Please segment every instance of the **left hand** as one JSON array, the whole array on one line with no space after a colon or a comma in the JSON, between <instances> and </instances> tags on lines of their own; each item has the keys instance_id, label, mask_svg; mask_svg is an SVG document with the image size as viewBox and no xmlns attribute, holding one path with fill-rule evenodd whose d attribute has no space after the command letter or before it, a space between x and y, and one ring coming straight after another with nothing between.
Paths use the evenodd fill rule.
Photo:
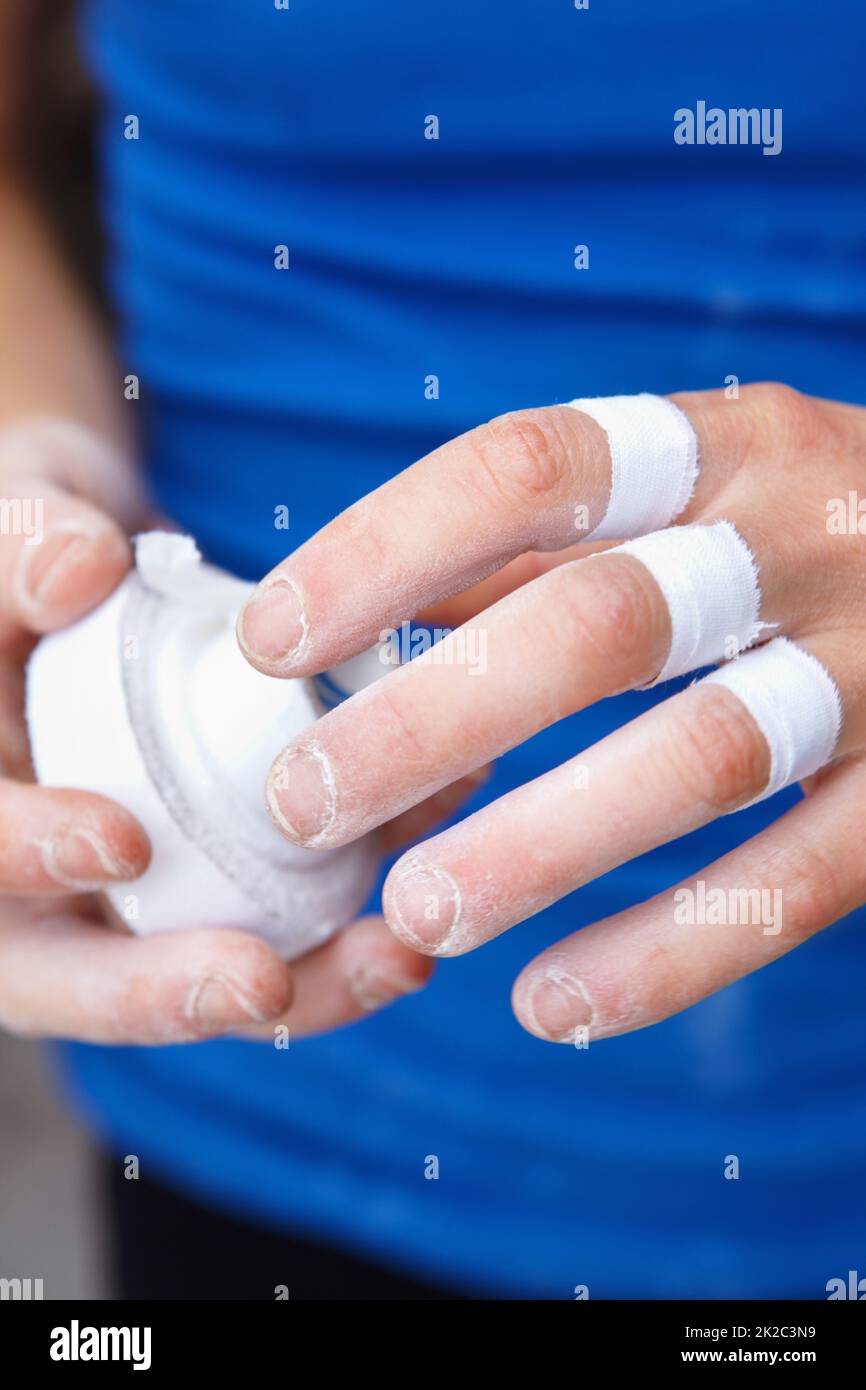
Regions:
<instances>
[{"instance_id":1,"label":"left hand","mask_svg":"<svg viewBox=\"0 0 866 1390\"><path fill-rule=\"evenodd\" d=\"M468 625L444 643L486 636L486 669L481 676L466 662L419 658L329 714L278 758L271 776L272 805L283 832L299 844L329 847L347 843L559 719L608 695L647 684L663 667L672 635L668 608L655 579L638 559L620 553L588 559L586 547L571 547L575 502L587 503L593 527L607 504L611 467L606 437L594 420L569 407L551 407L508 414L445 445L349 509L272 572L243 616L241 632L247 657L261 670L274 675L308 675L345 660L415 613L459 593L449 612ZM516 981L512 1002L520 1022L539 1037L566 1042L585 1026L593 1039L653 1024L772 960L866 900L866 501L866 410L805 396L781 385L746 386L735 401L716 391L672 397L694 424L702 465L694 496L675 524L731 521L759 561L763 622L819 658L842 695L843 722L832 765L812 779L811 795L761 834L703 871L707 889L782 890L784 929L677 924L671 892L586 928L536 957ZM473 949L599 875L753 800L767 787L771 751L756 721L732 691L700 682L678 693L564 765L507 795L402 857L385 884L385 917L398 938L426 955L457 955ZM854 525L837 535L828 524L828 504L854 495Z\"/></svg>"},{"instance_id":2,"label":"left hand","mask_svg":"<svg viewBox=\"0 0 866 1390\"><path fill-rule=\"evenodd\" d=\"M151 850L145 829L120 804L82 788L35 786L24 715L25 664L39 634L57 631L88 613L123 580L132 558L125 531L149 526L152 517L129 457L74 421L26 417L0 431L0 768L0 1027L22 1036L70 1038L115 1045L191 1042L235 1031L274 1042L276 1028L284 1026L295 1036L326 1031L355 1021L424 986L434 964L396 940L380 917L365 917L288 967L266 943L245 930L203 929L136 936L123 925L98 891L123 879L132 882L146 869ZM465 778L381 829L378 839L387 852L443 820L478 783ZM95 684L105 675L95 666L91 677Z\"/></svg>"}]
</instances>

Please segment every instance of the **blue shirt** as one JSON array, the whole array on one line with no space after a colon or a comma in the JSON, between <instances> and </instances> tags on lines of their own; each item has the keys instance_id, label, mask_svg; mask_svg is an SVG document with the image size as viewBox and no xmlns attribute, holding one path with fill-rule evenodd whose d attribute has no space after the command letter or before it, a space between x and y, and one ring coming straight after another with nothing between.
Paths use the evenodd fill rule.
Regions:
<instances>
[{"instance_id":1,"label":"blue shirt","mask_svg":"<svg viewBox=\"0 0 866 1390\"><path fill-rule=\"evenodd\" d=\"M757 7L749 0L709 9L683 0L624 0L578 12L565 0L438 0L435 6L296 0L286 12L263 0L90 0L84 27L86 53L105 95L101 142L111 281L121 321L121 369L139 373L145 461L162 507L198 537L211 559L255 579L347 504L446 439L502 411L590 394L723 387L726 377L782 379L810 393L866 401L866 211L862 64L866 14L842 0ZM626 865L468 957L441 964L429 989L359 1026L279 1050L232 1041L150 1050L68 1046L65 1066L80 1104L111 1144L200 1197L270 1223L324 1235L421 1274L483 1291L569 1297L580 1283L594 1296L822 1296L827 1279L863 1261L866 1037L862 1024L863 914L840 923L778 962L655 1028L578 1050L541 1044L520 1030L508 1007L512 978L545 944L666 888L757 832L799 795L793 790ZM576 753L671 689L610 700L551 729L502 760L490 797ZM673 112L697 104L783 109L783 151L675 144ZM290 508L289 536L272 525L280 503ZM726 1155L739 1156L739 1180L724 1180ZM424 1179L426 1156L438 1156L439 1181ZM274 269L277 246L289 247L289 271ZM575 246L589 247L589 269L575 269ZM138 116L139 139L124 138L126 116ZM862 827L852 826L852 852L862 853Z\"/></svg>"}]
</instances>

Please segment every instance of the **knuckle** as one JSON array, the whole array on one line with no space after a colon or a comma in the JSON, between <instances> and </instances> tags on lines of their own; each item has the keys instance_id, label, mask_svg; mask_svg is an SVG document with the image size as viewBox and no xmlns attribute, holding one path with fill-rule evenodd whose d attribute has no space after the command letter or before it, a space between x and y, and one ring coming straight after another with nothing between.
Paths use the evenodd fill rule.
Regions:
<instances>
[{"instance_id":1,"label":"knuckle","mask_svg":"<svg viewBox=\"0 0 866 1390\"><path fill-rule=\"evenodd\" d=\"M813 843L799 841L796 846L777 851L770 861L768 875L782 890L785 931L791 938L802 939L831 922L845 910L846 904L838 868L830 853Z\"/></svg>"},{"instance_id":2,"label":"knuckle","mask_svg":"<svg viewBox=\"0 0 866 1390\"><path fill-rule=\"evenodd\" d=\"M371 493L359 500L328 523L329 538L336 554L349 547L360 553L371 574L389 573L393 563L393 535L391 527L383 513L381 500L376 493Z\"/></svg>"},{"instance_id":3,"label":"knuckle","mask_svg":"<svg viewBox=\"0 0 866 1390\"><path fill-rule=\"evenodd\" d=\"M758 727L738 698L729 692L710 687L696 690L695 709L679 725L673 746L675 767L690 794L722 815L758 795L767 784L770 769L769 750Z\"/></svg>"},{"instance_id":4,"label":"knuckle","mask_svg":"<svg viewBox=\"0 0 866 1390\"><path fill-rule=\"evenodd\" d=\"M820 431L820 415L815 402L795 388L780 382L762 382L747 387L744 393L758 425L767 435L766 444L778 448L780 442L793 444L801 447L813 439Z\"/></svg>"},{"instance_id":5,"label":"knuckle","mask_svg":"<svg viewBox=\"0 0 866 1390\"><path fill-rule=\"evenodd\" d=\"M603 662L612 664L622 676L632 682L652 679L665 656L657 651L664 629L664 599L643 565L626 557L611 555L564 565L554 572L567 622L580 647L589 646ZM582 582L574 583L578 573Z\"/></svg>"},{"instance_id":6,"label":"knuckle","mask_svg":"<svg viewBox=\"0 0 866 1390\"><path fill-rule=\"evenodd\" d=\"M646 1020L659 1019L687 1007L695 1001L692 993L693 983L684 962L681 946L675 941L661 939L648 945L644 961L646 969L647 989L644 1006Z\"/></svg>"},{"instance_id":7,"label":"knuckle","mask_svg":"<svg viewBox=\"0 0 866 1390\"><path fill-rule=\"evenodd\" d=\"M568 456L564 441L554 419L545 410L523 410L498 417L469 436L484 478L509 505L530 509L558 494L569 473Z\"/></svg>"},{"instance_id":8,"label":"knuckle","mask_svg":"<svg viewBox=\"0 0 866 1390\"><path fill-rule=\"evenodd\" d=\"M386 725L387 745L398 762L411 767L426 767L429 757L423 729L417 726L410 702L397 693L393 693L385 688L386 682L382 682L376 693L380 716Z\"/></svg>"}]
</instances>

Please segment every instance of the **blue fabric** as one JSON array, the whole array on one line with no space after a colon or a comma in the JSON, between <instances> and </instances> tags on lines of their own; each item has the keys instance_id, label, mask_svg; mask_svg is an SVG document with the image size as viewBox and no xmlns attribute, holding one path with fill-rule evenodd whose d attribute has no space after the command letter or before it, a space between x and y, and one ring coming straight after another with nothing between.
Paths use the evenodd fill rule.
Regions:
<instances>
[{"instance_id":1,"label":"blue fabric","mask_svg":"<svg viewBox=\"0 0 866 1390\"><path fill-rule=\"evenodd\" d=\"M719 387L727 376L781 379L815 394L866 401L866 209L862 64L866 13L842 0L791 0L783 7L630 0L577 12L564 0L440 0L433 6L294 0L288 12L247 0L92 0L85 24L85 50L105 93L102 147L113 286L122 324L122 368L140 373L148 468L163 507L197 535L213 559L255 578L340 509L435 445L502 410L589 394ZM790 792L624 867L470 957L442 964L430 989L361 1026L279 1051L233 1042L154 1050L68 1046L64 1063L79 1102L109 1141L200 1196L273 1223L325 1234L426 1275L484 1290L568 1297L582 1283L596 1296L821 1296L827 1279L857 1265L866 1235L861 1176L866 1145L866 1034L862 1026L863 914L839 924L787 958L656 1028L578 1051L544 1045L524 1034L509 1012L510 982L530 956L568 931L651 895L753 835L798 794ZM709 105L783 108L784 151L772 158L755 148L676 147L672 112L703 98ZM490 796L558 762L662 696L635 693L573 718L503 760ZM276 505L290 506L289 535L272 527ZM573 269L575 244L590 246L590 271ZM274 270L274 246L290 246L291 270ZM740 1181L722 1179L727 1154L740 1156ZM139 141L121 138L127 114L140 117ZM422 138L427 115L440 117L439 142ZM438 1155L440 1181L424 1181L424 1158ZM440 399L424 399L424 378L439 375Z\"/></svg>"}]
</instances>

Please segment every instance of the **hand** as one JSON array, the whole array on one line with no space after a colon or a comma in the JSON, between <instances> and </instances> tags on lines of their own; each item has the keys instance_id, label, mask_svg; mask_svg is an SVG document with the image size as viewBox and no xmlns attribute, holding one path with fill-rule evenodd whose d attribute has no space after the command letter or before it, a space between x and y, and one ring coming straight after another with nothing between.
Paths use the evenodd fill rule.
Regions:
<instances>
[{"instance_id":1,"label":"hand","mask_svg":"<svg viewBox=\"0 0 866 1390\"><path fill-rule=\"evenodd\" d=\"M295 965L292 971L261 940L240 931L205 931L136 937L110 927L97 890L114 881L135 879L147 866L150 848L144 829L119 805L91 792L34 786L24 719L24 665L37 636L71 623L102 601L122 579L132 559L125 532L150 520L129 463L87 431L69 422L29 419L0 433L0 764L5 775L0 782L0 887L7 896L0 898L0 1024L19 1034L68 1037L112 1043L164 1043L200 1039L240 1028L273 1039L275 1023L286 1023L293 1035L333 1027L358 1017L425 983L430 964L396 941L379 918L363 920ZM390 840L419 831L454 805L464 785L387 829Z\"/></svg>"},{"instance_id":2,"label":"hand","mask_svg":"<svg viewBox=\"0 0 866 1390\"><path fill-rule=\"evenodd\" d=\"M248 658L262 671L284 675L316 672L361 650L414 613L462 591L449 610L468 625L445 639L438 661L422 656L333 712L278 757L269 781L272 807L284 833L299 844L342 845L561 718L608 695L648 684L663 668L672 639L669 609L651 572L634 556L573 548L575 503L587 504L590 530L605 513L612 466L605 433L591 417L567 406L508 414L447 444L349 509L271 573L242 615L240 631ZM749 545L760 566L761 620L816 656L836 680L844 716L834 763L812 780L811 795L761 834L703 871L706 887L782 890L784 929L678 925L670 892L582 930L534 959L516 981L512 1002L522 1025L542 1038L565 1041L586 1026L592 1039L622 1033L659 1021L775 958L866 900L866 513L842 535L828 525L828 503L866 490L866 411L765 384L744 388L736 401L717 391L675 396L698 435L701 469L695 492L677 524L730 520ZM700 682L662 702L570 762L507 795L403 857L389 874L384 897L386 919L397 936L421 952L449 956L468 952L601 874L753 800L768 785L771 749L749 711L730 690ZM459 654L478 650L486 638L486 667L481 675Z\"/></svg>"}]
</instances>

